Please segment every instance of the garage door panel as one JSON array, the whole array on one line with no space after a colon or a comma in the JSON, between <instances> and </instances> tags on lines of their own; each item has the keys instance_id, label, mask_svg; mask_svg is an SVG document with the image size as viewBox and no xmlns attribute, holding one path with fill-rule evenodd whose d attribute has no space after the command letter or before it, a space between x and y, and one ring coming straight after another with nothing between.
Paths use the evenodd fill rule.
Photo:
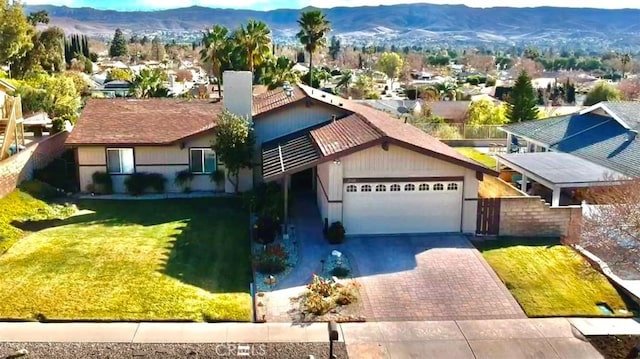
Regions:
<instances>
[{"instance_id":1,"label":"garage door panel","mask_svg":"<svg viewBox=\"0 0 640 359\"><path fill-rule=\"evenodd\" d=\"M343 220L347 234L376 234L409 233L456 232L461 231L462 193L462 182L426 182L416 183L412 182L402 183L372 183L349 184L345 185L343 200ZM375 192L378 185L384 185L385 192ZM393 184L395 189L401 191L391 191ZM418 189L430 189L422 192ZM443 188L437 191L433 188ZM409 191L404 189L414 189Z\"/></svg>"}]
</instances>

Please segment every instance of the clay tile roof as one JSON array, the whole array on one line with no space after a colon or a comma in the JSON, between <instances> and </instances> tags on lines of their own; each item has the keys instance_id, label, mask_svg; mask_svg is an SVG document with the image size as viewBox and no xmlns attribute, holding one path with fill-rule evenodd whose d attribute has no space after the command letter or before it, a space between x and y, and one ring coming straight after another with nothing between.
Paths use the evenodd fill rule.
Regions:
<instances>
[{"instance_id":1,"label":"clay tile roof","mask_svg":"<svg viewBox=\"0 0 640 359\"><path fill-rule=\"evenodd\" d=\"M458 164L465 167L470 168L486 173L495 174L493 170L489 169L462 155L452 148L426 133L422 130L410 124L404 123L404 121L393 117L386 113L365 105L346 100L339 97L327 94L316 89L303 85L298 85L309 97L337 107L339 107L358 115L382 136L399 142L414 148ZM324 137L317 141L319 147L321 148L332 145L324 142ZM347 138L351 136L350 132L347 128L341 129L341 135ZM336 126L335 130L340 129ZM332 139L328 135L327 138Z\"/></svg>"},{"instance_id":2,"label":"clay tile roof","mask_svg":"<svg viewBox=\"0 0 640 359\"><path fill-rule=\"evenodd\" d=\"M293 91L290 97L282 88L280 88L273 90L254 96L253 101L253 116L257 116L275 109L280 108L280 107L306 98L306 94L297 86L292 86Z\"/></svg>"},{"instance_id":3,"label":"clay tile roof","mask_svg":"<svg viewBox=\"0 0 640 359\"><path fill-rule=\"evenodd\" d=\"M216 117L223 109L221 102L214 103L209 100L158 99L89 99L78 121L66 142L69 145L94 144L161 145L170 144L186 137L200 133L214 128Z\"/></svg>"},{"instance_id":4,"label":"clay tile roof","mask_svg":"<svg viewBox=\"0 0 640 359\"><path fill-rule=\"evenodd\" d=\"M311 131L311 136L318 146L323 156L328 156L357 146L362 145L381 138L382 134L370 125L357 114L354 114L333 122L325 126Z\"/></svg>"}]
</instances>

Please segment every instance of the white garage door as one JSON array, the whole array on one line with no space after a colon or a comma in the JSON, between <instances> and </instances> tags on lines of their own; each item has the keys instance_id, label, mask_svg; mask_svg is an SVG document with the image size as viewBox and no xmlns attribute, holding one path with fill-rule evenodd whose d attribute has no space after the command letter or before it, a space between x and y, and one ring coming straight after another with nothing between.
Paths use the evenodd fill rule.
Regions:
<instances>
[{"instance_id":1,"label":"white garage door","mask_svg":"<svg viewBox=\"0 0 640 359\"><path fill-rule=\"evenodd\" d=\"M443 182L408 182L386 183L352 183L344 185L343 208L343 223L348 235L363 234L425 233L442 232L461 232L462 196L462 182Z\"/></svg>"}]
</instances>

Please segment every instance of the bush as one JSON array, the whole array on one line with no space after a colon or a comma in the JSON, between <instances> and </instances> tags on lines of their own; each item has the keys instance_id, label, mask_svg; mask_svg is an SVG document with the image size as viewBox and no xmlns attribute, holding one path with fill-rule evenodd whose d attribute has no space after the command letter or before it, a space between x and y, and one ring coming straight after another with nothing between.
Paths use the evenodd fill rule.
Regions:
<instances>
[{"instance_id":1,"label":"bush","mask_svg":"<svg viewBox=\"0 0 640 359\"><path fill-rule=\"evenodd\" d=\"M211 173L210 177L211 181L215 183L219 186L223 184L226 178L226 174L224 170L218 169L217 170Z\"/></svg>"},{"instance_id":2,"label":"bush","mask_svg":"<svg viewBox=\"0 0 640 359\"><path fill-rule=\"evenodd\" d=\"M341 222L337 221L332 223L327 232L327 238L330 244L340 244L344 242L345 234L346 232L344 227Z\"/></svg>"},{"instance_id":3,"label":"bush","mask_svg":"<svg viewBox=\"0 0 640 359\"><path fill-rule=\"evenodd\" d=\"M281 244L276 244L278 245L269 246L263 251L258 254L254 257L254 267L256 271L265 274L276 274L285 270L287 266L288 253Z\"/></svg>"},{"instance_id":4,"label":"bush","mask_svg":"<svg viewBox=\"0 0 640 359\"><path fill-rule=\"evenodd\" d=\"M302 306L303 312L307 314L320 315L326 314L338 306L346 305L357 301L358 295L358 285L355 281L345 285L328 280L314 274L312 282L307 285L307 290L302 297Z\"/></svg>"},{"instance_id":5,"label":"bush","mask_svg":"<svg viewBox=\"0 0 640 359\"><path fill-rule=\"evenodd\" d=\"M260 217L254 226L255 234L255 239L258 243L265 244L269 244L275 241L278 230L279 225L271 216L264 215Z\"/></svg>"},{"instance_id":6,"label":"bush","mask_svg":"<svg viewBox=\"0 0 640 359\"><path fill-rule=\"evenodd\" d=\"M345 278L350 274L350 270L349 269L345 267L339 266L340 267L336 267L331 270L331 275L336 277L339 278Z\"/></svg>"},{"instance_id":7,"label":"bush","mask_svg":"<svg viewBox=\"0 0 640 359\"><path fill-rule=\"evenodd\" d=\"M132 195L139 195L144 193L147 189L151 189L156 192L160 193L164 192L166 179L162 174L152 173L139 172L130 175L124 182L128 193Z\"/></svg>"},{"instance_id":8,"label":"bush","mask_svg":"<svg viewBox=\"0 0 640 359\"><path fill-rule=\"evenodd\" d=\"M175 181L174 179L175 184L181 187L182 187L184 192L190 192L191 188L190 189L191 180L192 182L194 176L192 172L188 169L187 169L180 171L176 172Z\"/></svg>"},{"instance_id":9,"label":"bush","mask_svg":"<svg viewBox=\"0 0 640 359\"><path fill-rule=\"evenodd\" d=\"M52 186L46 183L36 180L26 181L20 184L19 189L29 194L35 198L39 199L44 201L54 199L64 194L59 190Z\"/></svg>"},{"instance_id":10,"label":"bush","mask_svg":"<svg viewBox=\"0 0 640 359\"><path fill-rule=\"evenodd\" d=\"M259 216L270 216L276 223L280 224L280 218L283 214L284 210L284 193L281 187L278 183L272 182L270 183L263 183L257 186L252 191L244 192L244 200L245 204L251 211ZM290 207L293 202L293 197L290 192L288 200Z\"/></svg>"},{"instance_id":11,"label":"bush","mask_svg":"<svg viewBox=\"0 0 640 359\"><path fill-rule=\"evenodd\" d=\"M89 192L94 192L100 194L109 194L113 192L113 185L111 176L106 172L101 172L100 171L92 173L92 179L93 185Z\"/></svg>"},{"instance_id":12,"label":"bush","mask_svg":"<svg viewBox=\"0 0 640 359\"><path fill-rule=\"evenodd\" d=\"M496 78L488 76L486 82L486 86L490 87L495 86L496 86Z\"/></svg>"}]
</instances>

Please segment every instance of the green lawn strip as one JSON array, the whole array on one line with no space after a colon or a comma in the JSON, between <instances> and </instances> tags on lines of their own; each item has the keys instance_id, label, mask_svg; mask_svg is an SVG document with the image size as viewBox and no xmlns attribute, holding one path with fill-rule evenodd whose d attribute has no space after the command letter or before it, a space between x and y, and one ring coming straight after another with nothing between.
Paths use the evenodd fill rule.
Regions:
<instances>
[{"instance_id":1,"label":"green lawn strip","mask_svg":"<svg viewBox=\"0 0 640 359\"><path fill-rule=\"evenodd\" d=\"M75 208L58 205L50 204L34 197L28 193L20 189L16 189L5 197L0 199L0 255L6 251L17 241L25 235L25 231L15 226L18 222L28 220L44 220L69 217L75 210ZM24 183L24 188L33 189L36 187L40 187L36 181Z\"/></svg>"},{"instance_id":2,"label":"green lawn strip","mask_svg":"<svg viewBox=\"0 0 640 359\"><path fill-rule=\"evenodd\" d=\"M605 276L591 267L582 257L569 247L548 241L537 240L538 243L519 244L507 241L486 242L479 246L484 257L502 280L529 317L550 316L603 316L595 304L606 303L619 316L631 316L630 310L626 305L623 299ZM618 312L625 309L628 313Z\"/></svg>"},{"instance_id":3,"label":"green lawn strip","mask_svg":"<svg viewBox=\"0 0 640 359\"><path fill-rule=\"evenodd\" d=\"M489 168L494 169L496 168L496 162L495 158L489 155L479 151L471 147L454 147L455 150L467 157L476 161Z\"/></svg>"},{"instance_id":4,"label":"green lawn strip","mask_svg":"<svg viewBox=\"0 0 640 359\"><path fill-rule=\"evenodd\" d=\"M248 225L248 215L238 199L226 198L146 201L83 201L78 204L79 209L94 212L69 218L56 227L45 229L22 239L0 258L0 317L27 319L44 317L50 320L177 320L204 321L249 321L251 314L251 299L248 291L251 278Z\"/></svg>"}]
</instances>

